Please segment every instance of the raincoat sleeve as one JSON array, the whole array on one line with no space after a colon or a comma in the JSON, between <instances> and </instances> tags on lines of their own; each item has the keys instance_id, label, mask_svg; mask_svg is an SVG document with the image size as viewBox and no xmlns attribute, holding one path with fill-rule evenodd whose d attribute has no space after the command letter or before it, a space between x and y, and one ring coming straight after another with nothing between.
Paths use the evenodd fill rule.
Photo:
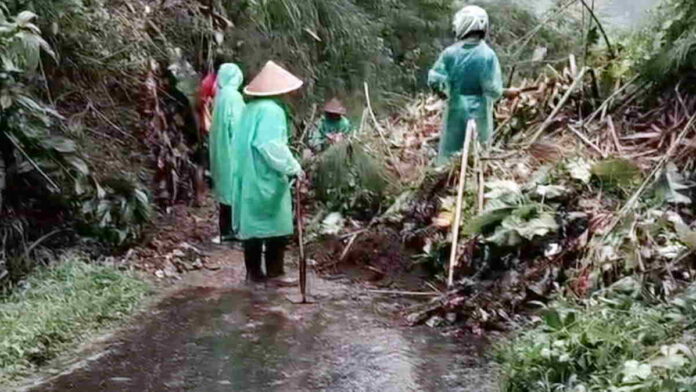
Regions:
<instances>
[{"instance_id":1,"label":"raincoat sleeve","mask_svg":"<svg viewBox=\"0 0 696 392\"><path fill-rule=\"evenodd\" d=\"M503 85L501 68L497 57L494 53L487 61L487 71L481 73L481 81L480 81L484 95L494 101L502 97L503 93Z\"/></svg>"},{"instance_id":2,"label":"raincoat sleeve","mask_svg":"<svg viewBox=\"0 0 696 392\"><path fill-rule=\"evenodd\" d=\"M293 156L288 146L287 137L287 120L284 111L280 108L276 108L265 112L263 116L259 119L257 139L255 141L254 146L269 166L284 175L293 176L299 174L302 170L300 165Z\"/></svg>"},{"instance_id":3,"label":"raincoat sleeve","mask_svg":"<svg viewBox=\"0 0 696 392\"><path fill-rule=\"evenodd\" d=\"M344 134L349 134L353 131L353 127L352 124L348 118L344 117L341 119L340 128L340 132Z\"/></svg>"},{"instance_id":4,"label":"raincoat sleeve","mask_svg":"<svg viewBox=\"0 0 696 392\"><path fill-rule=\"evenodd\" d=\"M428 77L428 86L433 89L439 92L446 92L446 88L448 80L448 74L445 61L446 56L446 52L443 52L438 59L435 64L429 72Z\"/></svg>"},{"instance_id":5,"label":"raincoat sleeve","mask_svg":"<svg viewBox=\"0 0 696 392\"><path fill-rule=\"evenodd\" d=\"M316 150L321 148L324 142L323 129L324 123L323 119L319 119L321 120L316 121L312 127L312 130L310 134L309 141L309 145L311 148Z\"/></svg>"}]
</instances>

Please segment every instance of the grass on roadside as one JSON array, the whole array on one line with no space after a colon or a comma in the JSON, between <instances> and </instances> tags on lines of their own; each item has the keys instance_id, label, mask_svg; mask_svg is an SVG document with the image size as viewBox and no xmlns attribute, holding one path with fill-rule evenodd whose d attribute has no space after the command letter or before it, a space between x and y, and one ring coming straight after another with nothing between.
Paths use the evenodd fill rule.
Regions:
<instances>
[{"instance_id":1,"label":"grass on roadside","mask_svg":"<svg viewBox=\"0 0 696 392\"><path fill-rule=\"evenodd\" d=\"M125 317L134 311L149 290L149 284L127 273L122 272L113 267L89 264L77 258L71 258L52 267L40 269L28 278L25 285L6 297L0 299L0 380L18 377L54 358L86 335Z\"/></svg>"},{"instance_id":2,"label":"grass on roadside","mask_svg":"<svg viewBox=\"0 0 696 392\"><path fill-rule=\"evenodd\" d=\"M696 390L696 284L671 303L649 303L641 298L639 284L630 280L619 281L620 288L592 299L583 307L566 304L557 304L548 309L541 323L501 346L497 360L502 364L503 380L502 392L540 391L571 392L608 391L615 392L683 392Z\"/></svg>"}]
</instances>

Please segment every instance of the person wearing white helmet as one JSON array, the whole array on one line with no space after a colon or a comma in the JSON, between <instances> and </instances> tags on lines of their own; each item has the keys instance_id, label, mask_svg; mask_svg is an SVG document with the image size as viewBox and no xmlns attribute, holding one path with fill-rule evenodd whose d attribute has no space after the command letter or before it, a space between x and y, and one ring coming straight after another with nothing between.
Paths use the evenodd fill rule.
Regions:
<instances>
[{"instance_id":1,"label":"person wearing white helmet","mask_svg":"<svg viewBox=\"0 0 696 392\"><path fill-rule=\"evenodd\" d=\"M501 96L514 97L520 94L518 89L504 90L499 62L496 53L484 42L489 30L489 20L487 12L478 6L466 6L456 13L453 22L453 29L458 41L443 52L429 73L428 83L439 95L448 97L448 105L443 132L440 139L438 162L443 163L462 149L468 120L476 119L479 141L485 144L491 136L493 125L493 105Z\"/></svg>"}]
</instances>

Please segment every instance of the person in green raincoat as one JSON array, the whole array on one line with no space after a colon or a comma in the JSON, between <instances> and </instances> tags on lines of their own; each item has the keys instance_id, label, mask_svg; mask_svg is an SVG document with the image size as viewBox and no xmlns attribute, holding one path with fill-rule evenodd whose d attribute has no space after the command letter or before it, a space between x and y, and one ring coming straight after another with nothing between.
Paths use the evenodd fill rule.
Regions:
<instances>
[{"instance_id":1,"label":"person in green raincoat","mask_svg":"<svg viewBox=\"0 0 696 392\"><path fill-rule=\"evenodd\" d=\"M494 103L502 96L515 97L520 91L516 89L504 90L499 61L495 53L485 42L489 24L488 16L485 10L476 6L466 6L455 15L453 26L458 42L446 49L440 56L428 75L428 84L440 94L448 97L448 104L443 131L440 140L438 160L441 164L462 149L468 120L475 119L478 131L478 141L484 145L489 142L494 127L493 116Z\"/></svg>"},{"instance_id":2,"label":"person in green raincoat","mask_svg":"<svg viewBox=\"0 0 696 392\"><path fill-rule=\"evenodd\" d=\"M209 141L210 169L213 185L213 195L220 205L220 211L219 220L221 241L234 239L234 234L232 222L233 182L232 169L233 163L236 158L232 151L232 138L236 132L245 107L245 102L239 90L243 82L243 73L236 64L227 63L220 66L217 77L217 91L215 99Z\"/></svg>"},{"instance_id":3,"label":"person in green raincoat","mask_svg":"<svg viewBox=\"0 0 696 392\"><path fill-rule=\"evenodd\" d=\"M325 104L324 111L324 116L316 126L309 140L310 147L317 153L327 147L333 141L338 140L350 134L353 130L352 124L345 116L347 111L343 104L336 98L334 98Z\"/></svg>"},{"instance_id":4,"label":"person in green raincoat","mask_svg":"<svg viewBox=\"0 0 696 392\"><path fill-rule=\"evenodd\" d=\"M245 264L248 278L255 283L270 279L280 285L290 285L294 282L284 277L284 253L288 237L294 233L291 190L291 177L303 175L302 168L289 149L289 131L288 116L281 97L298 89L303 85L302 81L278 65L269 61L262 70L243 91L253 98L247 104L238 129L233 136L233 154L236 158L233 170L234 186L232 205L233 226L238 239L243 240ZM265 258L266 275L262 270L262 262Z\"/></svg>"}]
</instances>

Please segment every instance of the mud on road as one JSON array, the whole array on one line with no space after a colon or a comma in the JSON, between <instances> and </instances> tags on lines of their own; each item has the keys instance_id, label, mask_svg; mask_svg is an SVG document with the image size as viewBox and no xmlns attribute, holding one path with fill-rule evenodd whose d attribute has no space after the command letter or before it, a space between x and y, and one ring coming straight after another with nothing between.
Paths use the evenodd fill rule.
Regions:
<instances>
[{"instance_id":1,"label":"mud on road","mask_svg":"<svg viewBox=\"0 0 696 392\"><path fill-rule=\"evenodd\" d=\"M482 341L448 337L426 327L413 328L401 325L400 320L394 317L389 303L356 286L316 278L312 278L312 291L317 303L310 305L295 305L286 298L298 290L246 286L241 252L219 248L213 254L225 267L216 271L201 271L189 274L180 285L149 310L136 318L131 327L114 335L103 347L100 354L68 372L42 380L19 390L34 392L100 391L121 392L195 391L200 392L257 391L459 391L484 392L497 390L495 370L482 355Z\"/></svg>"}]
</instances>

